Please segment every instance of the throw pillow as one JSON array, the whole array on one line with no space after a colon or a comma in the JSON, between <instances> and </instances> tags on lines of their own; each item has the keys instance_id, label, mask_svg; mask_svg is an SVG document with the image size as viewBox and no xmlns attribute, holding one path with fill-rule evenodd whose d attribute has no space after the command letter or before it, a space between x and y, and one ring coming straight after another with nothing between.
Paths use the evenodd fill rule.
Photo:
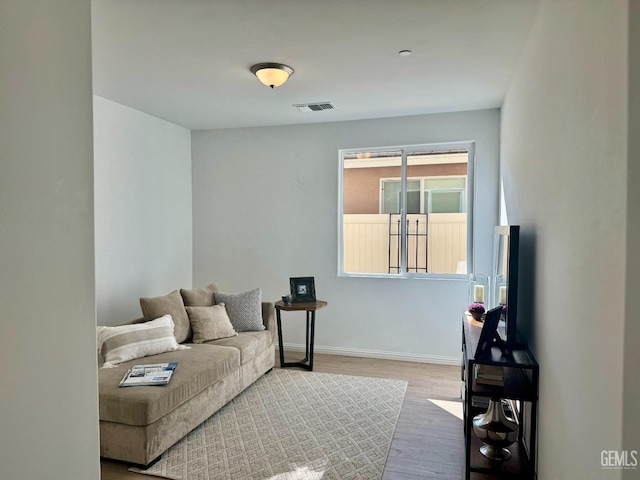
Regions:
<instances>
[{"instance_id":1,"label":"throw pillow","mask_svg":"<svg viewBox=\"0 0 640 480\"><path fill-rule=\"evenodd\" d=\"M185 307L188 306L210 306L214 305L214 293L218 290L216 285L212 283L205 287L194 289L181 289L180 293L183 299Z\"/></svg>"},{"instance_id":2,"label":"throw pillow","mask_svg":"<svg viewBox=\"0 0 640 480\"><path fill-rule=\"evenodd\" d=\"M99 349L104 359L103 368L110 368L117 364L134 359L185 348L177 343L173 333L174 329L174 323L170 315L165 315L160 318L144 323L111 327L107 326L101 326L97 327Z\"/></svg>"},{"instance_id":3,"label":"throw pillow","mask_svg":"<svg viewBox=\"0 0 640 480\"><path fill-rule=\"evenodd\" d=\"M188 316L185 310L183 300L178 290L174 291L164 296L149 298L140 298L140 303L144 319L148 321L155 319L167 314L171 316L175 325L174 335L178 343L182 343L191 337L191 328Z\"/></svg>"},{"instance_id":4,"label":"throw pillow","mask_svg":"<svg viewBox=\"0 0 640 480\"><path fill-rule=\"evenodd\" d=\"M190 320L193 332L193 343L202 343L208 341L235 336L237 333L234 329L228 316L224 303L211 306L186 306L185 308Z\"/></svg>"},{"instance_id":5,"label":"throw pillow","mask_svg":"<svg viewBox=\"0 0 640 480\"><path fill-rule=\"evenodd\" d=\"M261 301L262 303L261 289L258 288L253 290L237 294L215 292L215 298L216 304L225 303L227 313L234 328L237 332L252 331L259 331L265 329L262 317L262 310Z\"/></svg>"}]
</instances>

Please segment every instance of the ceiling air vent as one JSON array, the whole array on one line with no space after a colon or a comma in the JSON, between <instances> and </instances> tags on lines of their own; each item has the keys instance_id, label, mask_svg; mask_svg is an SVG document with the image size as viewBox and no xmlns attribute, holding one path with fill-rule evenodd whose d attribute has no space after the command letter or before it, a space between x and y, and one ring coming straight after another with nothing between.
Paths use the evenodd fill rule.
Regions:
<instances>
[{"instance_id":1,"label":"ceiling air vent","mask_svg":"<svg viewBox=\"0 0 640 480\"><path fill-rule=\"evenodd\" d=\"M318 102L316 103L297 104L293 105L300 111L305 112L316 112L326 110L331 110L336 108L331 102Z\"/></svg>"}]
</instances>

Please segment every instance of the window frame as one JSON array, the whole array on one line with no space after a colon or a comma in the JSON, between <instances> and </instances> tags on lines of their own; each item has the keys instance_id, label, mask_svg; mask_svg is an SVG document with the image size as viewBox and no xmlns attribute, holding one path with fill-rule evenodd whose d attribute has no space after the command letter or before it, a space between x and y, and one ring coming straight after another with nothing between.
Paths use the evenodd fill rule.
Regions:
<instances>
[{"instance_id":1,"label":"window frame","mask_svg":"<svg viewBox=\"0 0 640 480\"><path fill-rule=\"evenodd\" d=\"M407 279L424 279L467 280L469 274L473 271L474 259L473 231L475 202L474 186L475 182L475 165L476 161L475 148L475 141L462 141L458 142L414 144L395 146L350 148L338 149L338 191L337 222L338 244L337 267L338 277L386 278ZM374 153L378 152L401 151L401 192L403 205L406 205L407 171L407 151L428 151L467 150L467 167L465 200L467 219L467 251L466 272L461 274L455 273L419 273L406 271L406 255L401 255L403 267L399 273L356 273L344 271L344 240L343 223L344 201L344 176L345 156L356 153L367 152ZM401 251L406 252L407 238L404 225L402 221Z\"/></svg>"}]
</instances>

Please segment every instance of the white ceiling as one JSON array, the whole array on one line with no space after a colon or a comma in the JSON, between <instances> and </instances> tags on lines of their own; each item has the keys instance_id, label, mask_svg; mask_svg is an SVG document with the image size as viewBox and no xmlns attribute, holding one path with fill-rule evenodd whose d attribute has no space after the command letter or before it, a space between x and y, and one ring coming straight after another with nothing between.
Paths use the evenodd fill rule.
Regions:
<instances>
[{"instance_id":1,"label":"white ceiling","mask_svg":"<svg viewBox=\"0 0 640 480\"><path fill-rule=\"evenodd\" d=\"M537 9L537 0L92 0L94 93L191 129L204 129L310 123L470 110L500 107ZM273 90L261 84L249 70L253 63L278 62L293 66L295 73L286 84ZM292 104L332 101L336 110L316 112L299 112ZM401 49L413 50L412 56L398 56Z\"/></svg>"}]
</instances>

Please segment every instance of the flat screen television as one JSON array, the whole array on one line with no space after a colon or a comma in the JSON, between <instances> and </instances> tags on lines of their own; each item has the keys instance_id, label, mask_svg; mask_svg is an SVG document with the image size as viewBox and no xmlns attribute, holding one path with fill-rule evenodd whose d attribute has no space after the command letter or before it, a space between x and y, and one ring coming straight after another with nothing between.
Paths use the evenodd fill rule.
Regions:
<instances>
[{"instance_id":1,"label":"flat screen television","mask_svg":"<svg viewBox=\"0 0 640 480\"><path fill-rule=\"evenodd\" d=\"M494 247L494 264L492 292L492 307L503 306L503 314L505 338L505 350L511 351L517 348L517 306L518 284L519 238L519 225L495 226Z\"/></svg>"}]
</instances>

